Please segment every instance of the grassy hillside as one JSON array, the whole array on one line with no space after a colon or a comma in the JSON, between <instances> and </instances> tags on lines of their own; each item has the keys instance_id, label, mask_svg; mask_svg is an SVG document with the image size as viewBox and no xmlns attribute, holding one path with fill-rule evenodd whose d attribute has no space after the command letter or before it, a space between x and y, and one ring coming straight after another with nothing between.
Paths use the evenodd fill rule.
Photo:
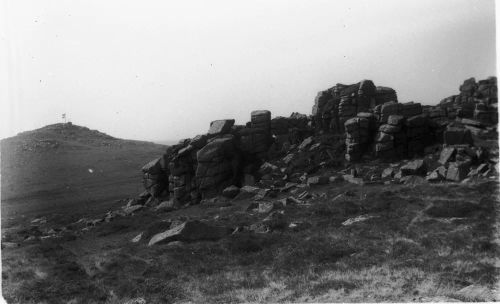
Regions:
<instances>
[{"instance_id":1,"label":"grassy hillside","mask_svg":"<svg viewBox=\"0 0 500 304\"><path fill-rule=\"evenodd\" d=\"M218 241L180 242L147 246L149 238L175 220L198 219L235 228L257 223L269 215L248 208L252 201L244 200L212 205L204 204L163 214L149 210L101 224L77 238L50 239L4 250L3 262L4 296L12 303L125 303L131 298L137 303L181 303L343 302L391 302L488 301L497 300L498 252L496 200L498 193L496 180L465 185L447 184L409 186L403 185L383 185L359 186L347 183L315 187L309 190L315 198L302 205L287 205L282 211L286 225L269 233L238 232ZM131 240L141 233L143 238L134 244Z\"/></svg>"},{"instance_id":2,"label":"grassy hillside","mask_svg":"<svg viewBox=\"0 0 500 304\"><path fill-rule=\"evenodd\" d=\"M26 216L49 213L67 212L69 209L73 213L91 212L106 209L118 199L136 195L142 191L140 168L151 159L164 153L165 146L147 142L118 139L94 130L70 124L54 124L33 131L25 132L1 141L1 168L2 226L20 215Z\"/></svg>"}]
</instances>

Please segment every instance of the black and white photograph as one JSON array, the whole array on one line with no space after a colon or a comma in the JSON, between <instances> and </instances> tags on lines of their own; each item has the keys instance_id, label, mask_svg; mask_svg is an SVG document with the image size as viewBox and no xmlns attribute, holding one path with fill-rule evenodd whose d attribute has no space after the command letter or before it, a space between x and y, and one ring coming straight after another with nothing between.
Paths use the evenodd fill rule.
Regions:
<instances>
[{"instance_id":1,"label":"black and white photograph","mask_svg":"<svg viewBox=\"0 0 500 304\"><path fill-rule=\"evenodd\" d=\"M500 222L497 67L497 3L493 0L171 0L0 0L0 92L1 304L298 303L383 303L500 302Z\"/></svg>"}]
</instances>

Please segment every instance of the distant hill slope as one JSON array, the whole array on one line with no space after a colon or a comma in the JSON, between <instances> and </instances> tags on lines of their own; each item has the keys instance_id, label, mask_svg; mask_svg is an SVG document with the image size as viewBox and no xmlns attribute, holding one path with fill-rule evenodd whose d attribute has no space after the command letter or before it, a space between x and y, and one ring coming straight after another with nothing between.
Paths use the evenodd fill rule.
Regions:
<instances>
[{"instance_id":1,"label":"distant hill slope","mask_svg":"<svg viewBox=\"0 0 500 304\"><path fill-rule=\"evenodd\" d=\"M180 141L178 140L156 140L153 142L164 145L168 145L168 146L177 144Z\"/></svg>"},{"instance_id":2,"label":"distant hill slope","mask_svg":"<svg viewBox=\"0 0 500 304\"><path fill-rule=\"evenodd\" d=\"M2 218L17 213L52 211L69 208L74 211L83 209L102 208L114 200L138 194L142 189L140 168L149 161L164 152L166 146L148 142L118 139L98 131L69 123L49 125L39 129L21 133L15 136L1 140L1 182Z\"/></svg>"}]
</instances>

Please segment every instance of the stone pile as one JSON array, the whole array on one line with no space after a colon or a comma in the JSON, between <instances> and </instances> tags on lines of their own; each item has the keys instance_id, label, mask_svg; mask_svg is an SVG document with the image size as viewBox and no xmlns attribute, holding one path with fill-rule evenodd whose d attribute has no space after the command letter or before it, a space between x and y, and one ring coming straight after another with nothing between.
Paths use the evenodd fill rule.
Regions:
<instances>
[{"instance_id":1,"label":"stone pile","mask_svg":"<svg viewBox=\"0 0 500 304\"><path fill-rule=\"evenodd\" d=\"M490 78L478 81L477 83L474 78L466 79L459 89L461 94L451 96L444 99L440 102L440 107L445 108L449 119L462 118L470 118L478 120L486 124L494 124L498 123L498 110L497 106L498 102L497 89L497 81L496 77L490 77Z\"/></svg>"}]
</instances>

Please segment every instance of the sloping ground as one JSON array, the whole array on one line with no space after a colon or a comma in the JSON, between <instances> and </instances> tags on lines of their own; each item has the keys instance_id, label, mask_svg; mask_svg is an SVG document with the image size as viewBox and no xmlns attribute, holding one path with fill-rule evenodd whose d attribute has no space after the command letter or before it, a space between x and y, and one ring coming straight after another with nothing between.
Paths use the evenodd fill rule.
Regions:
<instances>
[{"instance_id":1,"label":"sloping ground","mask_svg":"<svg viewBox=\"0 0 500 304\"><path fill-rule=\"evenodd\" d=\"M73 213L103 211L119 199L135 195L141 191L140 167L153 156L162 154L166 146L145 142L117 139L105 134L72 124L56 124L32 131L21 133L17 136L1 140L1 160L2 228L23 215L29 217L38 214Z\"/></svg>"},{"instance_id":2,"label":"sloping ground","mask_svg":"<svg viewBox=\"0 0 500 304\"><path fill-rule=\"evenodd\" d=\"M344 182L310 188L312 198L305 204L287 204L282 210L284 215L271 233L247 232L241 229L229 236L213 242L177 242L146 246L151 236L166 229L174 220L200 219L212 224L236 228L258 223L270 214L247 208L254 202L247 199L207 203L167 213L148 210L100 224L77 238L69 234L65 238L23 243L22 247L3 249L3 295L10 303L123 303L130 299L144 299L146 303L203 302L215 303L244 302L302 302L451 301L497 301L499 268L498 253L498 181L483 180L465 184L448 183L416 185L376 185L358 186ZM130 241L141 232L143 237L136 244ZM274 201L282 199L281 194Z\"/></svg>"}]
</instances>

